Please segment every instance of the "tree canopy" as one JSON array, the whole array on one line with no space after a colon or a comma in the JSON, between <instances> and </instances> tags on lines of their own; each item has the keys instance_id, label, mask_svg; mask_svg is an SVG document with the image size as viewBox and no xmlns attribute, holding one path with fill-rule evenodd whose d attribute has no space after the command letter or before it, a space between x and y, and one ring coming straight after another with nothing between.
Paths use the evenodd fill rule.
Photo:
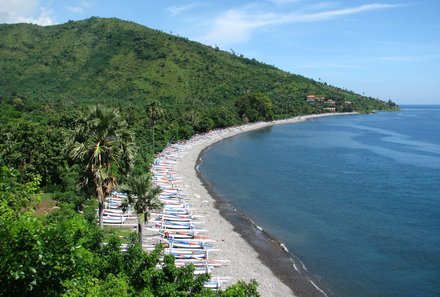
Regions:
<instances>
[{"instance_id":1,"label":"tree canopy","mask_svg":"<svg viewBox=\"0 0 440 297\"><path fill-rule=\"evenodd\" d=\"M99 220L101 228L103 227L102 212L105 198L115 189L117 182L115 173L117 169L126 174L132 169L135 151L134 136L117 110L104 109L98 106L85 117L83 122L75 129L67 146L67 149L72 160L78 162L82 167L82 179L80 183L81 187L91 194L97 196L99 204Z\"/></svg>"},{"instance_id":2,"label":"tree canopy","mask_svg":"<svg viewBox=\"0 0 440 297\"><path fill-rule=\"evenodd\" d=\"M273 109L272 102L268 96L260 94L253 94L251 95L247 95L240 97L236 103L236 107L241 118L243 118L245 122L250 121L250 122L263 121L268 121L273 119Z\"/></svg>"},{"instance_id":3,"label":"tree canopy","mask_svg":"<svg viewBox=\"0 0 440 297\"><path fill-rule=\"evenodd\" d=\"M39 181L38 177L27 183L20 182L18 173L5 167L0 168L0 296L258 296L256 282L245 283L240 282L223 291L215 292L203 287L204 282L208 279L208 275L193 276L194 266L176 267L172 256L163 254L160 246L150 253L143 251L134 233L127 238L127 251L120 251L121 237L114 235L105 235L94 222L87 221L86 217L74 211L71 205L63 204L60 209L45 215L34 215L32 206L35 201L39 199L38 190Z\"/></svg>"}]
</instances>

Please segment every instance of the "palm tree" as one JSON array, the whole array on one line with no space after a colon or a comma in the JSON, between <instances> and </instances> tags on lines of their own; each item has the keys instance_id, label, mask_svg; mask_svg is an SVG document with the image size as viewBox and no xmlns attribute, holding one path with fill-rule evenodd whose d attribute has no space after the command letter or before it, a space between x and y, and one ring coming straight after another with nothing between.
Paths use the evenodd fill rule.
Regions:
<instances>
[{"instance_id":1,"label":"palm tree","mask_svg":"<svg viewBox=\"0 0 440 297\"><path fill-rule=\"evenodd\" d=\"M155 100L154 100L147 106L146 110L149 121L152 127L153 143L152 141L153 149L153 156L155 153L155 126L159 120L163 117L164 112L160 105L159 101Z\"/></svg>"},{"instance_id":2,"label":"palm tree","mask_svg":"<svg viewBox=\"0 0 440 297\"><path fill-rule=\"evenodd\" d=\"M147 174L135 176L130 176L127 181L126 185L122 186L122 190L127 193L128 199L128 203L133 206L136 212L138 219L138 231L139 241L142 246L142 240L143 230L142 226L148 222L149 216L149 211L159 209L163 206L161 202L158 198L158 194L162 191L157 187L152 185L151 176Z\"/></svg>"},{"instance_id":3,"label":"palm tree","mask_svg":"<svg viewBox=\"0 0 440 297\"><path fill-rule=\"evenodd\" d=\"M83 170L81 179L79 184L82 189L93 195L97 195L99 206L99 225L103 229L103 211L105 199L117 185L115 174L119 169L123 174L127 174L133 166L134 162L134 154L135 148L134 135L128 128L126 123L121 117L117 110L104 109L97 106L81 121L72 135L67 145L67 150L70 158L74 161L78 162L83 165Z\"/></svg>"}]
</instances>

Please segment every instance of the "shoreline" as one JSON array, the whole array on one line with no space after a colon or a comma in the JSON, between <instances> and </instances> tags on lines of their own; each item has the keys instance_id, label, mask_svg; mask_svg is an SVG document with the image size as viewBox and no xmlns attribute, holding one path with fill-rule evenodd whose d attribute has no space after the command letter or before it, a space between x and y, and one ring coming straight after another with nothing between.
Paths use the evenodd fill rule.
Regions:
<instances>
[{"instance_id":1,"label":"shoreline","mask_svg":"<svg viewBox=\"0 0 440 297\"><path fill-rule=\"evenodd\" d=\"M233 230L238 233L250 246L254 251L258 253L258 261L270 269L274 276L285 285L290 288L292 292L292 296L318 296L316 297L329 296L320 287L319 282L308 273L303 263L288 250L283 243L274 238L245 214L235 209L231 204L227 202L219 195L213 191L208 181L197 171L198 176L204 186L215 201L214 207L218 210L220 215L233 225ZM201 159L198 160L198 165Z\"/></svg>"},{"instance_id":2,"label":"shoreline","mask_svg":"<svg viewBox=\"0 0 440 297\"><path fill-rule=\"evenodd\" d=\"M282 243L272 237L245 215L239 212L215 193L197 169L206 151L215 143L236 135L274 125L295 123L326 116L347 115L358 114L356 113L332 113L301 116L277 121L248 124L236 127L212 131L202 135L198 135L183 144L184 148L181 155L173 166L177 176L181 177L183 182L182 189L190 198L196 214L204 216L205 226L209 231L208 236L216 241L214 246L219 250L210 254L217 259L226 259L230 261L228 265L220 268L214 272L212 276L231 276L228 286L240 280L248 282L254 278L259 284L258 290L262 296L329 296L320 287L319 282L310 275L301 261L288 251Z\"/></svg>"}]
</instances>

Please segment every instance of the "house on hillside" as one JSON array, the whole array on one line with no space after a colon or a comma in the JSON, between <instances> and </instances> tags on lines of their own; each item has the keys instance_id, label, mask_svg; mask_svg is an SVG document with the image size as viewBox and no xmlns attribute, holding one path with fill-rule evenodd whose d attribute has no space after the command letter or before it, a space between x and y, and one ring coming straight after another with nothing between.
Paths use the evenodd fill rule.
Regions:
<instances>
[{"instance_id":1,"label":"house on hillside","mask_svg":"<svg viewBox=\"0 0 440 297\"><path fill-rule=\"evenodd\" d=\"M326 103L330 105L335 105L336 103L336 101L332 99L328 99L327 101L326 99Z\"/></svg>"},{"instance_id":2,"label":"house on hillside","mask_svg":"<svg viewBox=\"0 0 440 297\"><path fill-rule=\"evenodd\" d=\"M313 95L308 95L305 100L308 102L318 102L325 101L325 97L320 97Z\"/></svg>"},{"instance_id":3,"label":"house on hillside","mask_svg":"<svg viewBox=\"0 0 440 297\"><path fill-rule=\"evenodd\" d=\"M306 97L306 101L309 102L315 102L316 100L316 96L314 95L309 95Z\"/></svg>"}]
</instances>

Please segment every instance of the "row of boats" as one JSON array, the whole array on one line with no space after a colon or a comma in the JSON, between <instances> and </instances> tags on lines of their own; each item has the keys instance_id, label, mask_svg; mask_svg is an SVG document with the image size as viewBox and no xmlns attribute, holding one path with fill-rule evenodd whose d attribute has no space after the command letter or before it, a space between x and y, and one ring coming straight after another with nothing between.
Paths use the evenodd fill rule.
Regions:
<instances>
[{"instance_id":1,"label":"row of boats","mask_svg":"<svg viewBox=\"0 0 440 297\"><path fill-rule=\"evenodd\" d=\"M183 187L181 180L174 171L174 165L183 150L178 144L165 149L155 160L151 170L155 185L161 188L161 192L159 198L163 204L163 209L159 212L151 214L148 231L149 230L155 234L149 238L149 246L145 247L150 250L158 243L162 243L165 247L165 253L173 255L175 259L176 266L182 266L192 263L195 268L194 275L208 273L212 276L217 268L228 264L229 260L224 260L214 259L211 254L220 251L215 248L215 242L207 236L208 231L204 225L203 216L195 214L191 204L191 200L182 189ZM205 283L205 287L214 289L218 289L231 278L228 277L214 276L209 282Z\"/></svg>"},{"instance_id":2,"label":"row of boats","mask_svg":"<svg viewBox=\"0 0 440 297\"><path fill-rule=\"evenodd\" d=\"M162 210L151 213L147 228L147 234L143 239L143 248L148 251L153 250L160 242L165 248L163 252L174 256L176 266L180 267L191 263L195 267L194 274L197 275L207 273L211 275L211 280L205 283L205 287L217 290L230 279L230 277L216 276L215 269L228 264L228 260L213 259L212 254L219 251L215 247L215 242L207 236L208 230L204 227L203 216L195 214L191 204L191 200L182 190L182 184L180 179L173 170L173 166L181 154L182 148L178 144L167 148L156 158L151 169L154 184L160 188L161 192L158 197L163 204ZM120 209L127 197L126 193L114 192L106 199L103 214L104 225L133 227L137 225L137 218L130 208L124 211ZM125 246L121 246L122 251Z\"/></svg>"}]
</instances>

